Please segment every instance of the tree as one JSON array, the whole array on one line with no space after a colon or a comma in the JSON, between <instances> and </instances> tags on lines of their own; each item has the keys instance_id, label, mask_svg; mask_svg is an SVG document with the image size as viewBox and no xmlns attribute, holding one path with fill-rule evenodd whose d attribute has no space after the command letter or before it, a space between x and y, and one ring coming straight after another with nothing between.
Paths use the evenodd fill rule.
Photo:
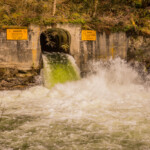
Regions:
<instances>
[{"instance_id":1,"label":"tree","mask_svg":"<svg viewBox=\"0 0 150 150\"><path fill-rule=\"evenodd\" d=\"M54 16L56 11L56 0L53 0L52 12L52 16Z\"/></svg>"},{"instance_id":2,"label":"tree","mask_svg":"<svg viewBox=\"0 0 150 150\"><path fill-rule=\"evenodd\" d=\"M98 0L94 0L94 11L92 16L95 17L96 15L98 3Z\"/></svg>"}]
</instances>

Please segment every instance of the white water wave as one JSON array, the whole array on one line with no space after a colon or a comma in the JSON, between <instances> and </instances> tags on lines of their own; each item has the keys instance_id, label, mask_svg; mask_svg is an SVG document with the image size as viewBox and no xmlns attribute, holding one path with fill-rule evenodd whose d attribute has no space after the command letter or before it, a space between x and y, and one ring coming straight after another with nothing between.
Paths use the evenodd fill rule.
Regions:
<instances>
[{"instance_id":1,"label":"white water wave","mask_svg":"<svg viewBox=\"0 0 150 150\"><path fill-rule=\"evenodd\" d=\"M19 129L12 130L11 132L16 133L21 136L25 135L24 131L21 135L21 129L26 131L34 127L36 131L32 138L34 142L38 139L39 132L42 137L38 140L42 142L50 140L47 134L51 131L52 137L55 137L53 142L55 145L52 144L54 149L71 149L74 147L78 149L89 149L93 148L110 149L121 149L125 148L132 149L136 149L140 144L139 148L144 149L150 149L150 136L149 138L150 130L150 88L148 84L144 84L149 81L143 81L136 71L125 62L119 59L115 59L108 62L101 62L93 63L91 72L87 77L75 82L69 82L65 84L59 84L50 90L42 86L38 86L22 91L17 90L15 91L6 91L0 92L0 98L6 109L5 114L9 116L11 114L15 116L27 115L36 119L34 121L30 120L21 125ZM34 149L33 146L39 149L38 147L43 146L41 149L49 149L43 144L35 144L27 138L30 144L28 149ZM11 138L9 133L2 133L9 139ZM57 143L59 138L63 140L63 145ZM10 147L15 147L15 145L9 142ZM95 142L90 137L90 136L94 136ZM99 135L104 135L102 140ZM124 144L125 140L129 145ZM84 140L87 144L83 145ZM73 144L67 145L68 142ZM69 128L73 128L73 130L69 130ZM57 134L58 130L60 134ZM90 135L87 137L84 135Z\"/></svg>"}]
</instances>

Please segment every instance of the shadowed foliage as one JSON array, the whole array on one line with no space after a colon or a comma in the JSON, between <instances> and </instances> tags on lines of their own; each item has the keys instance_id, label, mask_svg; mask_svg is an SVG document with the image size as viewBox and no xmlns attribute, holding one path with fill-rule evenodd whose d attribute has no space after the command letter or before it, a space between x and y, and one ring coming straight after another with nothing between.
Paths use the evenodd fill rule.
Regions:
<instances>
[{"instance_id":1,"label":"shadowed foliage","mask_svg":"<svg viewBox=\"0 0 150 150\"><path fill-rule=\"evenodd\" d=\"M49 29L42 33L40 37L41 45L41 47L42 51L51 52L60 52L69 53L70 49L70 47L71 37L69 32L63 29L55 28L51 28L53 29Z\"/></svg>"}]
</instances>

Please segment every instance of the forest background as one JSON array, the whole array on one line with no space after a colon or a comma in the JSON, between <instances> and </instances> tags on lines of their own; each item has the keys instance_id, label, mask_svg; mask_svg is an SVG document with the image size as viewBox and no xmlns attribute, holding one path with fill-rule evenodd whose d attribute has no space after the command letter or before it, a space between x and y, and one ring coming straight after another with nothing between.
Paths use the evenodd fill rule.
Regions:
<instances>
[{"instance_id":1,"label":"forest background","mask_svg":"<svg viewBox=\"0 0 150 150\"><path fill-rule=\"evenodd\" d=\"M104 30L114 32L120 31L124 31L129 33L141 35L148 36L150 35L150 0L56 0L14 0L0 0L0 29L4 26L27 26L31 24L46 25L50 25L56 23L66 23L81 24L83 29L95 29L100 32Z\"/></svg>"}]
</instances>

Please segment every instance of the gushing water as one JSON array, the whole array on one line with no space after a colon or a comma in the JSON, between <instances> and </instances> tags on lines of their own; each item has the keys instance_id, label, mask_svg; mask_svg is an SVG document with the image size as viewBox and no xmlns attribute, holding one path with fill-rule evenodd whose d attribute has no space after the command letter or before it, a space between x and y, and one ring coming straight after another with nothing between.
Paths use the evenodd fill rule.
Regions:
<instances>
[{"instance_id":1,"label":"gushing water","mask_svg":"<svg viewBox=\"0 0 150 150\"><path fill-rule=\"evenodd\" d=\"M96 62L91 64L91 71L87 77L77 81L74 81L63 84L58 84L50 90L42 86L33 87L24 91L8 91L0 92L0 96L3 106L5 109L3 117L5 119L1 121L0 130L0 137L1 149L16 149L14 148L22 149L25 147L28 149L44 150L49 149L55 150L59 149L68 150L76 149L74 150L112 149L116 150L121 149L138 150L136 149L146 150L150 149L150 95L149 76L146 76L147 80L143 81L139 74L125 62L119 59L115 59L108 62ZM3 125L3 123L11 123L13 124L11 129L7 126ZM18 123L14 124L12 120L14 120Z\"/></svg>"},{"instance_id":2,"label":"gushing water","mask_svg":"<svg viewBox=\"0 0 150 150\"><path fill-rule=\"evenodd\" d=\"M57 53L46 53L44 54L43 55L43 59L44 67L43 71L44 85L45 87L50 88L54 86L55 84L60 83L64 83L68 81L73 81L80 79L80 75L79 70L72 56L68 55L69 54Z\"/></svg>"}]
</instances>

